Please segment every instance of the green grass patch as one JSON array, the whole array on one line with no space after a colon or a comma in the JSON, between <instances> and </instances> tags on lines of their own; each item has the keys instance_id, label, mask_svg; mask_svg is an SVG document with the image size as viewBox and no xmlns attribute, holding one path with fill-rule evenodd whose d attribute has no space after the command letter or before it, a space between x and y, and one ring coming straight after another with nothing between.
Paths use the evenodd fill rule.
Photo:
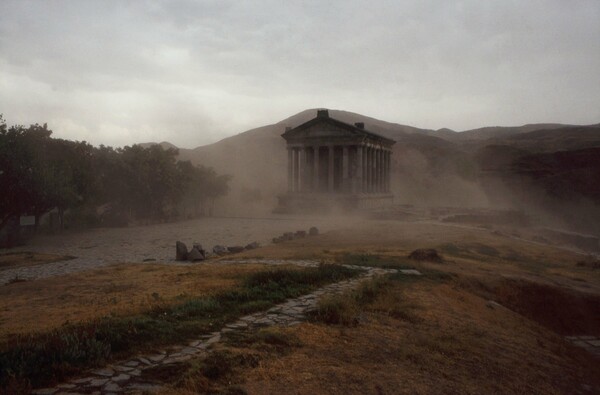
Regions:
<instances>
[{"instance_id":1,"label":"green grass patch","mask_svg":"<svg viewBox=\"0 0 600 395\"><path fill-rule=\"evenodd\" d=\"M0 356L0 386L4 388L15 383L25 383L34 387L42 386L61 381L85 369L103 365L109 361L163 345L181 343L217 329L243 315L266 309L276 304L312 291L323 285L356 276L360 272L337 265L321 265L317 268L295 269L280 268L254 273L245 277L240 287L210 296L193 298L170 305L164 305L158 301L154 308L142 314L124 317L108 317L90 322L66 325L47 333L18 337L3 346Z\"/></svg>"},{"instance_id":2,"label":"green grass patch","mask_svg":"<svg viewBox=\"0 0 600 395\"><path fill-rule=\"evenodd\" d=\"M358 324L361 308L365 305L373 302L384 290L390 284L390 280L386 278L378 277L362 283L358 289L345 292L341 294L324 297L317 303L317 309L309 314L309 318L314 321L328 324L348 326L354 326Z\"/></svg>"}]
</instances>

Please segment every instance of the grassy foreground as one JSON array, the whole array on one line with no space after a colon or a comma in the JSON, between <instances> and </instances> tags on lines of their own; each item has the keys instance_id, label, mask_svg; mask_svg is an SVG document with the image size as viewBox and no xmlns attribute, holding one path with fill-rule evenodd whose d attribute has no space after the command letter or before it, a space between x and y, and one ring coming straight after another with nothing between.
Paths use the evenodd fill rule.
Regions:
<instances>
[{"instance_id":1,"label":"grassy foreground","mask_svg":"<svg viewBox=\"0 0 600 395\"><path fill-rule=\"evenodd\" d=\"M321 299L309 322L290 328L272 328L232 338L220 345L209 358L190 361L171 373L163 394L223 393L232 394L287 393L293 388L294 393L351 394L375 393L380 394L411 393L421 394L490 393L516 394L529 393L537 394L594 393L600 388L600 372L596 360L589 354L565 341L560 334L595 333L597 319L589 305L598 306L598 298L575 291L557 294L554 289L544 289L524 279L519 281L461 273L448 273L444 270L454 262L449 260L433 269L413 262L424 276L393 275L375 279L343 294ZM393 257L360 253L340 255L339 261L379 267L405 267L412 264L401 256ZM555 318L552 322L538 314L541 301ZM508 308L496 303L490 304L489 299L498 301ZM572 318L576 323L563 327ZM574 311L583 313L574 317Z\"/></svg>"},{"instance_id":2,"label":"grassy foreground","mask_svg":"<svg viewBox=\"0 0 600 395\"><path fill-rule=\"evenodd\" d=\"M225 323L242 315L265 309L288 298L300 296L325 284L355 276L359 272L336 265L321 265L316 268L300 269L274 269L248 274L239 287L209 296L191 298L180 303L164 304L157 302L150 310L131 316L106 317L88 322L69 324L44 333L16 337L8 344L4 344L0 356L0 385L4 388L21 388L42 386L62 380L87 368L101 365L112 359L119 358L156 347L185 341L218 329Z\"/></svg>"}]
</instances>

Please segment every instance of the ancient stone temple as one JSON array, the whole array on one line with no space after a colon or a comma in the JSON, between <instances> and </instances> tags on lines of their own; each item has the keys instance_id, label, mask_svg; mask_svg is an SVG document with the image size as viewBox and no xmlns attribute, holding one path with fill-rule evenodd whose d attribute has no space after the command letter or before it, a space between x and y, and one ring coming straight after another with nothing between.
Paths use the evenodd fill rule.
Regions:
<instances>
[{"instance_id":1,"label":"ancient stone temple","mask_svg":"<svg viewBox=\"0 0 600 395\"><path fill-rule=\"evenodd\" d=\"M282 136L287 141L288 159L288 192L279 198L279 211L318 211L338 207L344 209L374 208L391 205L393 197L390 191L392 146L394 141L364 129L364 123L349 124L329 117L328 110L318 110L315 118L294 128L287 128Z\"/></svg>"}]
</instances>

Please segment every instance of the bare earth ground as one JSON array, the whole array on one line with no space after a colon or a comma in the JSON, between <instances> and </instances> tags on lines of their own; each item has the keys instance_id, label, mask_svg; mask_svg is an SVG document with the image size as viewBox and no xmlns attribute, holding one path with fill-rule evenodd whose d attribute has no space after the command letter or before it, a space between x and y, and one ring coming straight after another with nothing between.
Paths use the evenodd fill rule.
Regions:
<instances>
[{"instance_id":1,"label":"bare earth ground","mask_svg":"<svg viewBox=\"0 0 600 395\"><path fill-rule=\"evenodd\" d=\"M563 335L600 335L600 312L595 304L590 308L581 300L600 297L600 270L576 265L583 255L555 247L522 241L495 231L436 223L362 220L355 218L311 218L298 220L211 219L135 228L96 230L79 234L49 236L36 240L27 250L68 255L98 263L85 271L67 270L63 274L49 271L50 277L0 287L0 339L16 334L49 329L63 324L111 314L126 314L146 309L158 300L165 304L179 297L213 292L234 286L239 275L262 267L251 263L253 258L312 258L334 262L347 253L380 255L392 259L403 259L415 248L436 248L444 258L444 263L413 263L418 269L449 273L452 277L441 282L427 281L397 285L365 310L358 327L340 327L306 323L288 330L300 339L301 345L285 355L250 350L261 355L259 366L236 371L221 388L233 383L249 393L376 393L580 393L589 393L587 385L600 385L597 359L565 341ZM197 241L206 246L245 244L256 239L266 247L236 255L248 259L249 265L215 265L219 260L179 267L172 262L174 243L178 239L188 243ZM314 225L325 231L323 235L272 245L268 240L286 231L305 230ZM548 314L544 314L545 295L532 306L529 297L522 298L531 283L548 288L532 288L539 294L547 290L555 303L548 305ZM140 262L146 258L157 258L157 263L105 265L116 262ZM55 262L26 267L42 273ZM489 298L504 303L510 308L488 305ZM166 391L178 393L186 389L178 388ZM397 307L406 308L396 314Z\"/></svg>"}]
</instances>

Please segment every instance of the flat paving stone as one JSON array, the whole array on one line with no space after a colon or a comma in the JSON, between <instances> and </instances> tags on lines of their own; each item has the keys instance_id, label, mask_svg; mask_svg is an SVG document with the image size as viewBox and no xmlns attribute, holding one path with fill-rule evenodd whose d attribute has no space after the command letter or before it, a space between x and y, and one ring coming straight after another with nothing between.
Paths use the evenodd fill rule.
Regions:
<instances>
[{"instance_id":1,"label":"flat paving stone","mask_svg":"<svg viewBox=\"0 0 600 395\"><path fill-rule=\"evenodd\" d=\"M125 381L130 379L132 377L128 374L123 373L119 375L112 378L111 380L114 382L120 382Z\"/></svg>"},{"instance_id":2,"label":"flat paving stone","mask_svg":"<svg viewBox=\"0 0 600 395\"><path fill-rule=\"evenodd\" d=\"M131 367L133 368L138 366L140 362L133 360L132 360L123 364L124 366Z\"/></svg>"},{"instance_id":3,"label":"flat paving stone","mask_svg":"<svg viewBox=\"0 0 600 395\"><path fill-rule=\"evenodd\" d=\"M94 379L90 381L87 385L87 386L94 387L99 387L107 383L110 380L107 378L104 378L100 379Z\"/></svg>"},{"instance_id":4,"label":"flat paving stone","mask_svg":"<svg viewBox=\"0 0 600 395\"><path fill-rule=\"evenodd\" d=\"M158 362L162 361L165 357L165 354L158 354L156 355L148 356L149 361Z\"/></svg>"},{"instance_id":5,"label":"flat paving stone","mask_svg":"<svg viewBox=\"0 0 600 395\"><path fill-rule=\"evenodd\" d=\"M107 392L122 392L122 389L120 385L116 383L112 382L110 382L103 387L103 390Z\"/></svg>"},{"instance_id":6,"label":"flat paving stone","mask_svg":"<svg viewBox=\"0 0 600 395\"><path fill-rule=\"evenodd\" d=\"M112 369L108 368L102 368L104 369L99 369L92 372L94 374L99 376L110 377L114 375L115 373Z\"/></svg>"}]
</instances>

